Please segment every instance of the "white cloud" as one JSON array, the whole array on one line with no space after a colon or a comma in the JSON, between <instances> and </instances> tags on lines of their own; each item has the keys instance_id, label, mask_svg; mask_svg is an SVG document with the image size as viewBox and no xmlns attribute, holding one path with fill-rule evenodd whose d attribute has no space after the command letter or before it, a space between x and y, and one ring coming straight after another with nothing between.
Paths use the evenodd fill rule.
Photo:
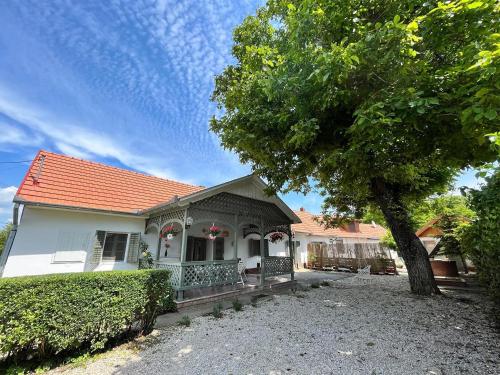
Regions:
<instances>
[{"instance_id":1,"label":"white cloud","mask_svg":"<svg viewBox=\"0 0 500 375\"><path fill-rule=\"evenodd\" d=\"M13 186L9 186L9 187L0 188L0 204L9 203L11 203L14 196L17 191L17 187Z\"/></svg>"},{"instance_id":2,"label":"white cloud","mask_svg":"<svg viewBox=\"0 0 500 375\"><path fill-rule=\"evenodd\" d=\"M106 158L112 158L131 168L164 178L176 179L175 175L168 169L164 167L165 161L161 158L148 157L136 154L128 150L134 149L133 140L127 142L102 132L99 132L76 125L72 122L62 120L29 104L18 99L12 94L0 89L0 111L16 121L20 122L34 131L42 133L46 138L51 140L61 152L77 157L89 159L95 156Z\"/></svg>"},{"instance_id":3,"label":"white cloud","mask_svg":"<svg viewBox=\"0 0 500 375\"><path fill-rule=\"evenodd\" d=\"M4 122L0 122L0 130L1 128L0 137L0 145L23 145L21 146L30 145L37 146L41 144L43 139L40 135L36 134L29 134L25 131L19 126L10 125Z\"/></svg>"},{"instance_id":4,"label":"white cloud","mask_svg":"<svg viewBox=\"0 0 500 375\"><path fill-rule=\"evenodd\" d=\"M0 187L0 226L4 225L2 224L12 220L12 201L17 190L16 186L10 186L8 187Z\"/></svg>"}]
</instances>

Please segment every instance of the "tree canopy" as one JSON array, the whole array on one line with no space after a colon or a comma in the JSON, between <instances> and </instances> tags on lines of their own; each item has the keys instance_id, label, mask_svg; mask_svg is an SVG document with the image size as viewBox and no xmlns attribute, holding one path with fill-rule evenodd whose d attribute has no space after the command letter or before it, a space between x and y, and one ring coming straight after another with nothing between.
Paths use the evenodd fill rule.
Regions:
<instances>
[{"instance_id":1,"label":"tree canopy","mask_svg":"<svg viewBox=\"0 0 500 375\"><path fill-rule=\"evenodd\" d=\"M458 170L495 159L486 135L498 130L498 53L498 5L493 1L455 1L445 4L432 1L338 1L271 1L254 16L247 18L235 31L233 53L237 61L218 76L213 97L225 111L221 117L212 119L212 129L220 136L224 146L235 151L260 174L266 177L273 189L309 190L312 176L326 195L327 207L335 207L337 212L352 214L357 207L364 206L371 196L370 181L380 177L399 186L403 195L411 198L424 197L446 187Z\"/></svg>"},{"instance_id":2,"label":"tree canopy","mask_svg":"<svg viewBox=\"0 0 500 375\"><path fill-rule=\"evenodd\" d=\"M9 234L12 228L12 224L10 223L6 224L5 224L3 228L0 229L0 255L1 255L3 251Z\"/></svg>"},{"instance_id":3,"label":"tree canopy","mask_svg":"<svg viewBox=\"0 0 500 375\"><path fill-rule=\"evenodd\" d=\"M217 77L213 98L223 110L222 115L211 120L211 129L220 136L223 146L238 153L242 162L249 162L257 173L267 179L272 191L310 191L312 180L325 197L325 213L336 212L329 219L358 214L370 202L381 208L408 265L426 262L421 270L433 282L431 268L424 256L425 249L416 244L406 210L407 203L446 189L459 170L494 160L496 156L489 135L498 131L499 85L499 7L495 0L458 0L447 2L412 0L352 0L340 1L318 0L271 0L253 16L247 17L234 32L233 63ZM417 281L410 265L409 273L413 291ZM421 282L422 293L438 292L435 286L429 289Z\"/></svg>"}]
</instances>

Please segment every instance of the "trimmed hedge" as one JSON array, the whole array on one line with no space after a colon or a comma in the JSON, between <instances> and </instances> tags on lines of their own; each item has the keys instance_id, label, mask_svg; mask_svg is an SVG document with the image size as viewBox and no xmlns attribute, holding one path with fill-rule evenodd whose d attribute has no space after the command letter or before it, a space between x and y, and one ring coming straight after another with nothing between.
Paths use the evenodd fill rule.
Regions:
<instances>
[{"instance_id":1,"label":"trimmed hedge","mask_svg":"<svg viewBox=\"0 0 500 375\"><path fill-rule=\"evenodd\" d=\"M41 359L49 356L81 349L89 349L93 351L104 348L109 341L133 333L148 333L152 330L159 312L167 307L174 306L172 289L169 285L169 272L165 270L139 270L132 271L88 272L82 273L6 278L0 280L0 354L19 359L34 357Z\"/></svg>"}]
</instances>

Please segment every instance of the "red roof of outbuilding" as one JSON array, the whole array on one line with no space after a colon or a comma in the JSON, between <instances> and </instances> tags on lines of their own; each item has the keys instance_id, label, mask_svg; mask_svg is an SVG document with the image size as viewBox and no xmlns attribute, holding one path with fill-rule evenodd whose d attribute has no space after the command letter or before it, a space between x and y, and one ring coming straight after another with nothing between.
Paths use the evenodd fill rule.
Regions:
<instances>
[{"instance_id":1,"label":"red roof of outbuilding","mask_svg":"<svg viewBox=\"0 0 500 375\"><path fill-rule=\"evenodd\" d=\"M150 208L170 200L176 196L181 197L205 189L202 187L178 182L89 161L45 151L40 151L33 161L17 192L16 201L51 205L83 208L128 213L133 213Z\"/></svg>"},{"instance_id":2,"label":"red roof of outbuilding","mask_svg":"<svg viewBox=\"0 0 500 375\"><path fill-rule=\"evenodd\" d=\"M296 215L300 218L301 223L295 224L292 225L292 230L296 232L310 234L308 235L322 236L348 238L374 238L381 239L387 232L387 230L381 226L377 224L374 225L370 224L359 223L359 231L355 232L349 231L342 227L334 228L329 228L327 229L314 219L319 217L302 209L298 211L294 211Z\"/></svg>"}]
</instances>

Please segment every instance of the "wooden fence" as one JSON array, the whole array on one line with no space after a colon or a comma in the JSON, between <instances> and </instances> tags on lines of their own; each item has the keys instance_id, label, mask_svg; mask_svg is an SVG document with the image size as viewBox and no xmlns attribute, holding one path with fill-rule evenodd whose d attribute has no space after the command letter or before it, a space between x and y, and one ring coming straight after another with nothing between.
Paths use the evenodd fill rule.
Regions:
<instances>
[{"instance_id":1,"label":"wooden fence","mask_svg":"<svg viewBox=\"0 0 500 375\"><path fill-rule=\"evenodd\" d=\"M378 243L346 244L339 241L333 244L319 243L309 243L307 247L307 268L326 270L348 270L355 273L357 269L371 265L371 273L396 273L395 261L391 259L390 251L382 247Z\"/></svg>"}]
</instances>

